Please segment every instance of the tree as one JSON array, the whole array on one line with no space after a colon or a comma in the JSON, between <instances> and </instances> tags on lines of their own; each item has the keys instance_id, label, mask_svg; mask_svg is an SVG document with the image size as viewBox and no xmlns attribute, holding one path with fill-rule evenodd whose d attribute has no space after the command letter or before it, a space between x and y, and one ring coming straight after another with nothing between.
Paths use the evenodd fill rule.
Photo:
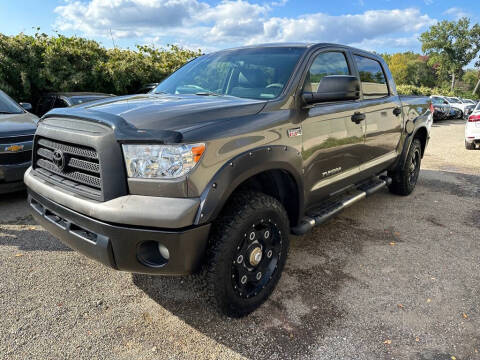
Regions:
<instances>
[{"instance_id":1,"label":"tree","mask_svg":"<svg viewBox=\"0 0 480 360\"><path fill-rule=\"evenodd\" d=\"M461 72L462 68L471 62L477 55L480 50L480 25L476 24L470 27L470 20L464 17L456 21L449 21L445 20L435 25L431 26L429 30L421 34L419 39L422 43L422 49L430 58L429 62L432 64L438 64L438 71L442 74L447 74L451 76L451 90L454 89L456 76Z\"/></svg>"},{"instance_id":2,"label":"tree","mask_svg":"<svg viewBox=\"0 0 480 360\"><path fill-rule=\"evenodd\" d=\"M435 86L436 78L435 70L428 63L428 56L424 56L411 52L387 54L382 55L387 63L396 83L400 85L408 85L434 87Z\"/></svg>"}]
</instances>

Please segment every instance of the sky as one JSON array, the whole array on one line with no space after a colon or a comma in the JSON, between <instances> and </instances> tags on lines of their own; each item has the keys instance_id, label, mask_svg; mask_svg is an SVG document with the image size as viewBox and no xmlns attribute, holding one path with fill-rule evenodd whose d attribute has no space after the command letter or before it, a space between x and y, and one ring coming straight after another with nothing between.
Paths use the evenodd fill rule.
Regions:
<instances>
[{"instance_id":1,"label":"sky","mask_svg":"<svg viewBox=\"0 0 480 360\"><path fill-rule=\"evenodd\" d=\"M173 44L206 52L243 45L273 42L331 42L345 44L376 52L422 51L418 36L432 25L441 20L454 20L467 15L474 23L480 20L480 1L476 0L353 0L349 1L303 0L222 0L218 1L210 0L0 0L0 33L12 35L22 32L33 34L38 26L41 31L50 34L57 32L67 35L76 35L96 40L108 47L133 48L137 45L153 45L158 47Z\"/></svg>"}]
</instances>

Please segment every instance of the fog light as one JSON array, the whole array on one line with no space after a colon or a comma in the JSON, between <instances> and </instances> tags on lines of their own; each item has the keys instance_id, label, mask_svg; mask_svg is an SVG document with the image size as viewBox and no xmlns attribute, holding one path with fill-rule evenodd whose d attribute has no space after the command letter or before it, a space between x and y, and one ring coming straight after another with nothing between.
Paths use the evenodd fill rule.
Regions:
<instances>
[{"instance_id":1,"label":"fog light","mask_svg":"<svg viewBox=\"0 0 480 360\"><path fill-rule=\"evenodd\" d=\"M169 250L165 246L161 245L156 241L147 241L139 244L137 250L137 258L143 265L156 268L165 266L169 260Z\"/></svg>"},{"instance_id":2,"label":"fog light","mask_svg":"<svg viewBox=\"0 0 480 360\"><path fill-rule=\"evenodd\" d=\"M170 258L168 257L170 257L168 248L161 244L158 245L158 246L160 254L163 255L161 256L167 260Z\"/></svg>"}]
</instances>

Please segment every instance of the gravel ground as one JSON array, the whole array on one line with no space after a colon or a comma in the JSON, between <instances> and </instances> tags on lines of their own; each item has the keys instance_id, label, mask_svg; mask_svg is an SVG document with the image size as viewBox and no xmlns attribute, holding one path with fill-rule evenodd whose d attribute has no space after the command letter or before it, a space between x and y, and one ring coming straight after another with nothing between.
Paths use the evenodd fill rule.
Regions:
<instances>
[{"instance_id":1,"label":"gravel ground","mask_svg":"<svg viewBox=\"0 0 480 360\"><path fill-rule=\"evenodd\" d=\"M410 197L396 197L385 190L346 210L334 219L305 236L293 238L286 271L271 299L251 316L239 321L221 317L206 304L200 278L166 278L115 272L68 249L33 222L25 203L25 194L2 196L0 205L0 359L100 359L261 358L382 359L480 359L480 244L480 213L478 202L480 195L480 151L466 151L463 144L464 121L435 123L417 188Z\"/></svg>"}]
</instances>

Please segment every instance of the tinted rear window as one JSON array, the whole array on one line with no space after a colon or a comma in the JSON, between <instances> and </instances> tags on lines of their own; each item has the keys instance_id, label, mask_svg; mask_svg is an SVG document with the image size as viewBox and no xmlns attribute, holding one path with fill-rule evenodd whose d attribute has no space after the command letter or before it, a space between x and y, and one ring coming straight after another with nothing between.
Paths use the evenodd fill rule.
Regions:
<instances>
[{"instance_id":1,"label":"tinted rear window","mask_svg":"<svg viewBox=\"0 0 480 360\"><path fill-rule=\"evenodd\" d=\"M359 55L355 55L355 59L359 73L362 86L362 91L365 99L370 99L383 97L388 96L389 93L386 78L383 69L381 65L378 61L365 57Z\"/></svg>"}]
</instances>

